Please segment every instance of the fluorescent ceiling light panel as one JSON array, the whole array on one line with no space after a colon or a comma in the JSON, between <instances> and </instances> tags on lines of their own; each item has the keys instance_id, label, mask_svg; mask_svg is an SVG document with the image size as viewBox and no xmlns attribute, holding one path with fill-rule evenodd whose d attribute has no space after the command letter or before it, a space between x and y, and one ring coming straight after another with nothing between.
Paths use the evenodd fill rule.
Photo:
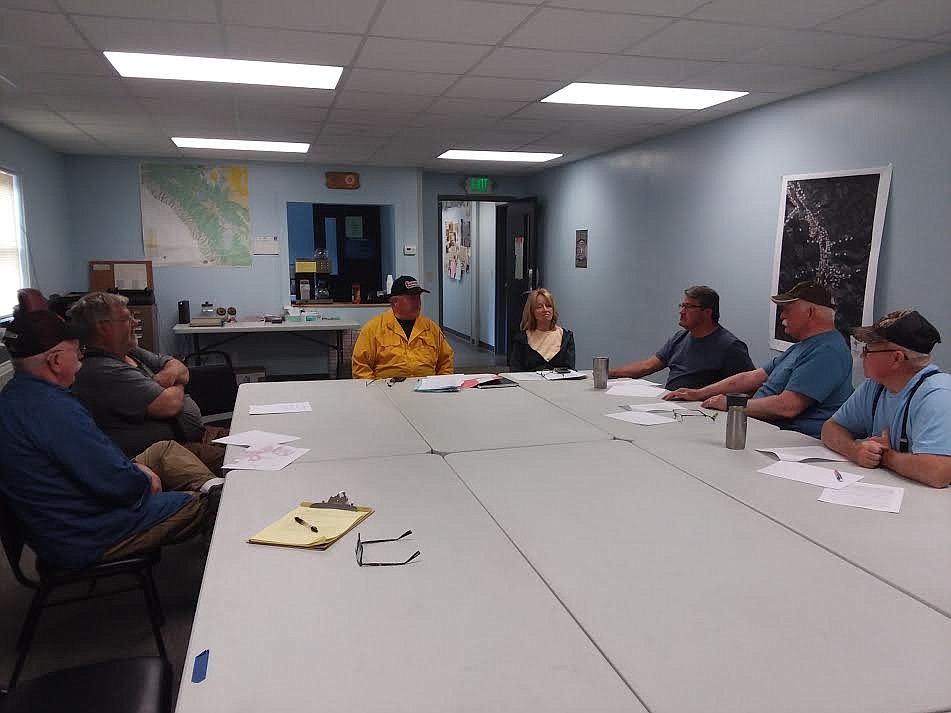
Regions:
<instances>
[{"instance_id":1,"label":"fluorescent ceiling light panel","mask_svg":"<svg viewBox=\"0 0 951 713\"><path fill-rule=\"evenodd\" d=\"M343 67L183 56L105 51L105 55L122 77L216 82L259 85L327 89L335 89Z\"/></svg>"},{"instance_id":2,"label":"fluorescent ceiling light panel","mask_svg":"<svg viewBox=\"0 0 951 713\"><path fill-rule=\"evenodd\" d=\"M532 162L546 162L562 156L564 154L556 153L501 151L467 150L448 150L437 157L441 159L487 161Z\"/></svg>"},{"instance_id":3,"label":"fluorescent ceiling light panel","mask_svg":"<svg viewBox=\"0 0 951 713\"><path fill-rule=\"evenodd\" d=\"M304 143L246 140L217 139L203 138L172 137L172 141L180 148L197 148L222 150L258 151L296 153L305 153L309 150L310 144Z\"/></svg>"},{"instance_id":4,"label":"fluorescent ceiling light panel","mask_svg":"<svg viewBox=\"0 0 951 713\"><path fill-rule=\"evenodd\" d=\"M749 92L681 88L589 83L572 83L541 100L542 102L608 106L683 109L702 109L744 96Z\"/></svg>"}]
</instances>

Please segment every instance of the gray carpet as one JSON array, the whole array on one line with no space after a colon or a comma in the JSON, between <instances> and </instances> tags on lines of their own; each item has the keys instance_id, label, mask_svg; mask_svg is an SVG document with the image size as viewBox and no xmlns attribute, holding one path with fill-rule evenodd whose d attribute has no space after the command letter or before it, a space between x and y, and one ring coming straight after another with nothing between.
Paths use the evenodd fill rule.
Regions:
<instances>
[{"instance_id":1,"label":"gray carpet","mask_svg":"<svg viewBox=\"0 0 951 713\"><path fill-rule=\"evenodd\" d=\"M143 595L138 590L114 596L44 609L20 682L57 669L114 658L157 654ZM155 570L156 581L166 618L163 635L174 674L173 702L176 700L205 562L206 546L197 540L164 549L162 560ZM33 593L15 581L5 557L0 565L0 686L5 687L15 664L15 642ZM115 584L104 581L100 586L105 589ZM86 591L82 587L73 593Z\"/></svg>"}]
</instances>

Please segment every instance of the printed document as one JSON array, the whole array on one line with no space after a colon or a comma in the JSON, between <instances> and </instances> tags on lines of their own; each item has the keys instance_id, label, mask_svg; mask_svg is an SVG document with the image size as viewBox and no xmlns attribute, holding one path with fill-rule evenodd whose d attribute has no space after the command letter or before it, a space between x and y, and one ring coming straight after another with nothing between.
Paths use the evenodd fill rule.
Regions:
<instances>
[{"instance_id":1,"label":"printed document","mask_svg":"<svg viewBox=\"0 0 951 713\"><path fill-rule=\"evenodd\" d=\"M463 383L468 377L464 374L452 374L446 375L427 376L419 378L414 390L421 392L435 392L458 391Z\"/></svg>"},{"instance_id":2,"label":"printed document","mask_svg":"<svg viewBox=\"0 0 951 713\"><path fill-rule=\"evenodd\" d=\"M657 398L667 393L667 390L655 384L649 385L632 381L612 385L605 393L611 396L653 397Z\"/></svg>"},{"instance_id":3,"label":"printed document","mask_svg":"<svg viewBox=\"0 0 951 713\"><path fill-rule=\"evenodd\" d=\"M283 434L273 433L257 430L250 430L213 440L212 442L228 445L248 446L252 447L291 442L299 439L300 437Z\"/></svg>"},{"instance_id":4,"label":"printed document","mask_svg":"<svg viewBox=\"0 0 951 713\"><path fill-rule=\"evenodd\" d=\"M515 381L543 381L544 377L537 372L511 372L505 374L505 377Z\"/></svg>"},{"instance_id":5,"label":"printed document","mask_svg":"<svg viewBox=\"0 0 951 713\"><path fill-rule=\"evenodd\" d=\"M757 451L765 453L772 453L781 461L785 461L798 462L808 460L817 460L847 462L847 458L822 445L814 446L779 448L756 448Z\"/></svg>"},{"instance_id":6,"label":"printed document","mask_svg":"<svg viewBox=\"0 0 951 713\"><path fill-rule=\"evenodd\" d=\"M223 470L235 469L276 471L281 469L293 462L310 450L306 448L297 448L282 444L272 444L251 448L239 454L235 460L222 466Z\"/></svg>"},{"instance_id":7,"label":"printed document","mask_svg":"<svg viewBox=\"0 0 951 713\"><path fill-rule=\"evenodd\" d=\"M863 478L863 476L845 471L828 469L796 462L779 461L757 471L764 474L819 486L831 489L842 489ZM836 478L836 471L841 475L841 481Z\"/></svg>"},{"instance_id":8,"label":"printed document","mask_svg":"<svg viewBox=\"0 0 951 713\"><path fill-rule=\"evenodd\" d=\"M253 405L249 405L249 415L273 414L303 412L308 412L313 411L309 402L288 402L286 403L280 403Z\"/></svg>"},{"instance_id":9,"label":"printed document","mask_svg":"<svg viewBox=\"0 0 951 713\"><path fill-rule=\"evenodd\" d=\"M660 402L640 404L629 404L625 407L633 411L654 412L670 412L682 410L690 410L699 407L699 402L658 401Z\"/></svg>"},{"instance_id":10,"label":"printed document","mask_svg":"<svg viewBox=\"0 0 951 713\"><path fill-rule=\"evenodd\" d=\"M666 423L673 423L676 419L654 413L635 411L625 411L618 413L613 413L605 414L605 416L619 420L640 425L656 425Z\"/></svg>"},{"instance_id":11,"label":"printed document","mask_svg":"<svg viewBox=\"0 0 951 713\"><path fill-rule=\"evenodd\" d=\"M893 513L899 513L905 491L903 487L886 486L869 483L857 483L847 488L837 490L831 489L825 489L817 500L829 503Z\"/></svg>"}]
</instances>

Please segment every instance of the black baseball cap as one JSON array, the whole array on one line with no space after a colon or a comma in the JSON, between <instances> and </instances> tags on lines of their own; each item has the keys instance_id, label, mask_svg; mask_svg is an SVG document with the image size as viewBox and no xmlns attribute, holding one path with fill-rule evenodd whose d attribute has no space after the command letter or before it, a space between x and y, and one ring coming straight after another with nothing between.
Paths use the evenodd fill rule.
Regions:
<instances>
[{"instance_id":1,"label":"black baseball cap","mask_svg":"<svg viewBox=\"0 0 951 713\"><path fill-rule=\"evenodd\" d=\"M3 339L4 344L14 359L30 357L47 351L63 341L78 339L78 330L49 309L28 312L19 312L12 321L5 325L6 329Z\"/></svg>"},{"instance_id":2,"label":"black baseball cap","mask_svg":"<svg viewBox=\"0 0 951 713\"><path fill-rule=\"evenodd\" d=\"M936 344L942 342L938 330L916 310L898 310L890 313L876 321L873 325L855 328L851 331L857 340L867 343L889 342L922 354L930 354Z\"/></svg>"},{"instance_id":3,"label":"black baseball cap","mask_svg":"<svg viewBox=\"0 0 951 713\"><path fill-rule=\"evenodd\" d=\"M791 289L773 296L770 299L775 303L781 305L800 300L806 301L820 306L834 308L831 292L825 287L813 281L802 281L793 286Z\"/></svg>"},{"instance_id":4,"label":"black baseball cap","mask_svg":"<svg viewBox=\"0 0 951 713\"><path fill-rule=\"evenodd\" d=\"M418 295L422 293L429 293L430 291L421 287L415 277L409 276L401 276L394 281L390 294L390 296L409 295Z\"/></svg>"}]
</instances>

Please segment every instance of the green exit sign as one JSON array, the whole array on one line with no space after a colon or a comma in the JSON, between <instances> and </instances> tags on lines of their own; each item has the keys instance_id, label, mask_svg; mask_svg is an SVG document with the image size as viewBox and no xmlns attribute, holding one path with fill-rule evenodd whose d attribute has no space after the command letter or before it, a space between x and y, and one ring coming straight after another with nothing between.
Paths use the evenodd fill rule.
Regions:
<instances>
[{"instance_id":1,"label":"green exit sign","mask_svg":"<svg viewBox=\"0 0 951 713\"><path fill-rule=\"evenodd\" d=\"M465 183L465 189L467 193L490 193L493 187L491 179L487 177L473 177L471 176L466 178Z\"/></svg>"}]
</instances>

